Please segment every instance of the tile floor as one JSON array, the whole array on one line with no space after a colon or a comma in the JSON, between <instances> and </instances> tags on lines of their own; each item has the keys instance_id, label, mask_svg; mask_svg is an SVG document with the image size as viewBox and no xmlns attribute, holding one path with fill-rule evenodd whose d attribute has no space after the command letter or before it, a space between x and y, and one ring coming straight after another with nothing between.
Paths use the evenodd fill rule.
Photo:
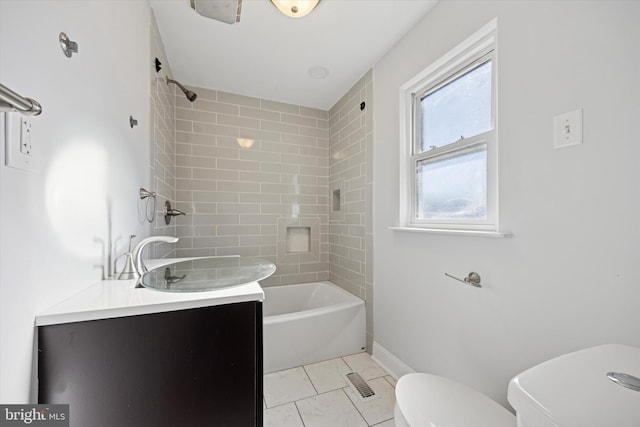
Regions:
<instances>
[{"instance_id":1,"label":"tile floor","mask_svg":"<svg viewBox=\"0 0 640 427\"><path fill-rule=\"evenodd\" d=\"M396 427L393 419L395 380L373 361L365 352L264 375L264 427ZM358 372L379 397L363 403L358 396L348 384L343 375L353 371Z\"/></svg>"}]
</instances>

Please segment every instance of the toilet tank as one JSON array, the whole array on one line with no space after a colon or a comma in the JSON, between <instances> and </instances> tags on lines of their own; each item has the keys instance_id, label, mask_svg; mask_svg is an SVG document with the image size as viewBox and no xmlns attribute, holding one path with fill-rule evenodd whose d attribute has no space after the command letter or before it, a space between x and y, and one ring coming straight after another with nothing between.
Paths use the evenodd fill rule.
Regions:
<instances>
[{"instance_id":1,"label":"toilet tank","mask_svg":"<svg viewBox=\"0 0 640 427\"><path fill-rule=\"evenodd\" d=\"M516 411L517 427L640 427L640 384L636 380L640 381L640 348L612 344L590 348L560 356L533 367L516 376L510 381L508 389L508 400ZM627 386L620 385L607 376L611 373L618 373L617 378L621 379Z\"/></svg>"}]
</instances>

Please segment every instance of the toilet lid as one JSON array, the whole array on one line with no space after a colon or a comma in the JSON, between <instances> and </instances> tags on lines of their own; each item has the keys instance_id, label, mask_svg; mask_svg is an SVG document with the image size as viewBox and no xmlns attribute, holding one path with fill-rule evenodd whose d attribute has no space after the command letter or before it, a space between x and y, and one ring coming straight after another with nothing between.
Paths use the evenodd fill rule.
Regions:
<instances>
[{"instance_id":1,"label":"toilet lid","mask_svg":"<svg viewBox=\"0 0 640 427\"><path fill-rule=\"evenodd\" d=\"M496 402L467 386L439 376L421 373L411 373L401 377L396 386L396 403L404 418L410 426L451 427L516 427L516 420L514 415Z\"/></svg>"},{"instance_id":2,"label":"toilet lid","mask_svg":"<svg viewBox=\"0 0 640 427\"><path fill-rule=\"evenodd\" d=\"M536 419L536 426L569 426L592 427L610 426L621 427L640 427L640 391L620 385L610 379L609 373L618 373L617 377L624 379L631 377L640 378L640 348L623 345L609 344L590 348L562 355L533 367L513 378L508 386L508 400L521 418L529 424L534 425L530 420Z\"/></svg>"}]
</instances>

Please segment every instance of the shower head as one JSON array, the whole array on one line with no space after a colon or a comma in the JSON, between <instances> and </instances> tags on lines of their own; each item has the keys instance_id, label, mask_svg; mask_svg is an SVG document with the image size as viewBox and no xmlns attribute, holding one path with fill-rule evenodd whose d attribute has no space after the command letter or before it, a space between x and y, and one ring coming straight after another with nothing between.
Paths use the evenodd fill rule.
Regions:
<instances>
[{"instance_id":1,"label":"shower head","mask_svg":"<svg viewBox=\"0 0 640 427\"><path fill-rule=\"evenodd\" d=\"M197 94L192 91L188 90L184 91L185 95L190 102L194 102L196 100L197 96Z\"/></svg>"},{"instance_id":2,"label":"shower head","mask_svg":"<svg viewBox=\"0 0 640 427\"><path fill-rule=\"evenodd\" d=\"M197 94L187 89L181 84L175 80L166 77L167 86L170 83L176 84L182 91L185 95L189 101L193 102L197 99Z\"/></svg>"}]
</instances>

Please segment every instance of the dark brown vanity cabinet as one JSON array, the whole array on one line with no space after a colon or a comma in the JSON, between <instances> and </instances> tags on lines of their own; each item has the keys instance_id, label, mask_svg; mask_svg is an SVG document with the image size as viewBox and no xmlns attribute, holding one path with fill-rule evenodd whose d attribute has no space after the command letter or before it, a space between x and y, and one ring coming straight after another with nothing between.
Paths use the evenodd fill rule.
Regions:
<instances>
[{"instance_id":1,"label":"dark brown vanity cabinet","mask_svg":"<svg viewBox=\"0 0 640 427\"><path fill-rule=\"evenodd\" d=\"M184 310L44 326L38 327L38 403L70 404L70 426L75 427L163 427L262 427L263 362L262 357L262 302L254 301Z\"/></svg>"}]
</instances>

